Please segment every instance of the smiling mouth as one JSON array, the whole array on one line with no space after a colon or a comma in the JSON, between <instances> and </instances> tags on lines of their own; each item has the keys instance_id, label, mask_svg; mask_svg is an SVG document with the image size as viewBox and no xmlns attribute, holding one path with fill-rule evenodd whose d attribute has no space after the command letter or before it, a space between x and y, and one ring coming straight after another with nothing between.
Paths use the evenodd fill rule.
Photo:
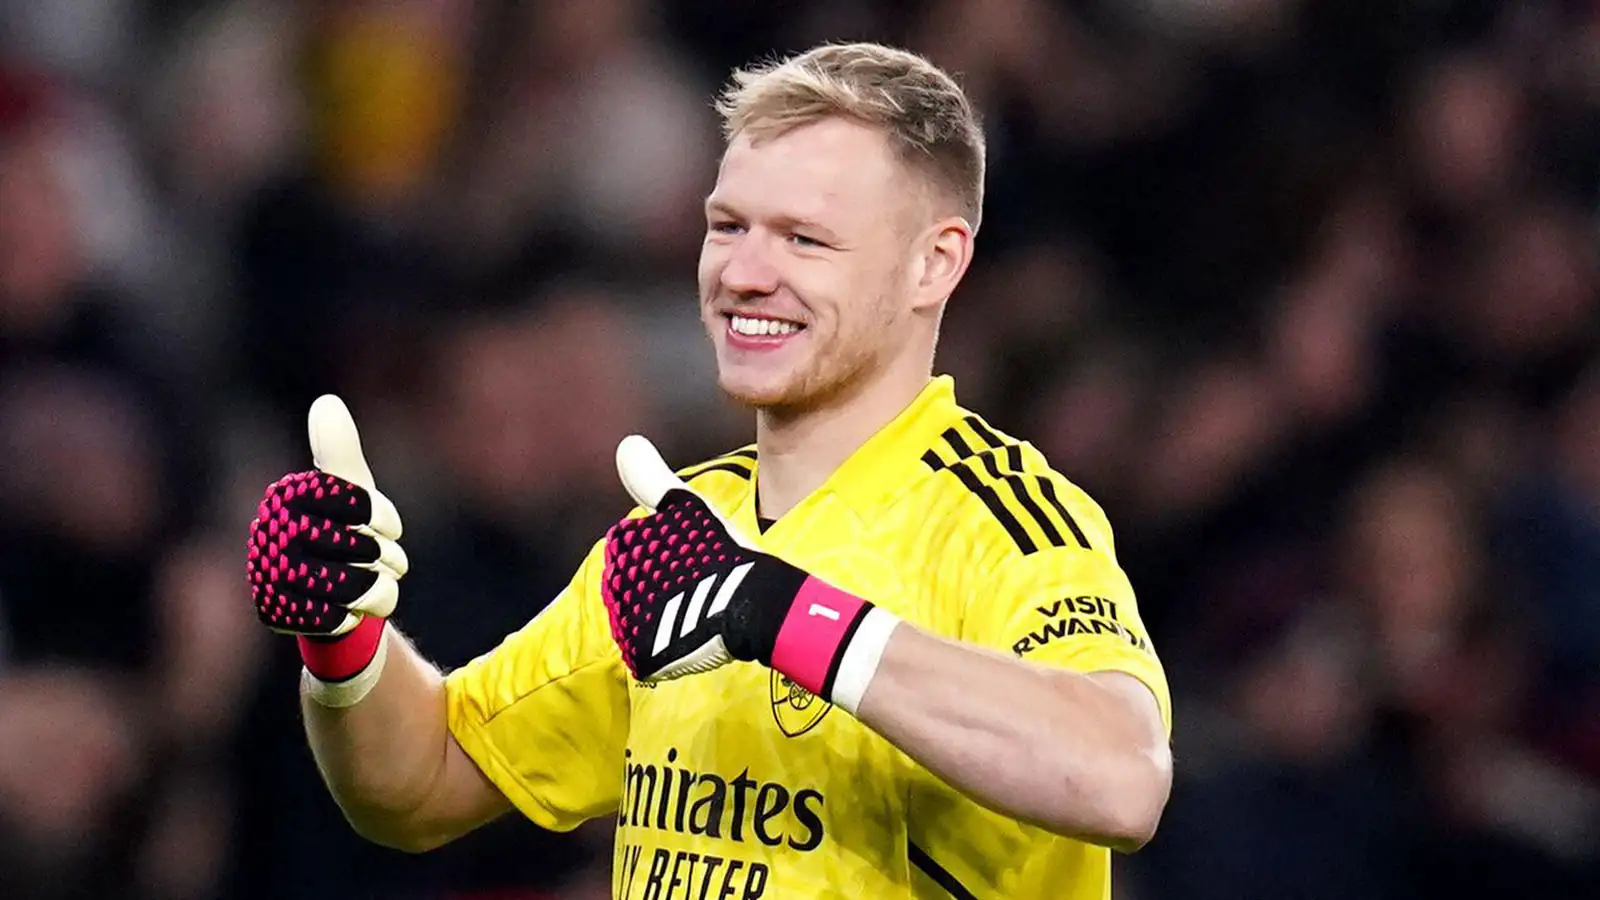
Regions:
<instances>
[{"instance_id":1,"label":"smiling mouth","mask_svg":"<svg viewBox=\"0 0 1600 900\"><path fill-rule=\"evenodd\" d=\"M725 314L730 332L742 337L751 338L782 338L798 333L806 328L803 324L785 320L760 317L753 317L736 314Z\"/></svg>"}]
</instances>

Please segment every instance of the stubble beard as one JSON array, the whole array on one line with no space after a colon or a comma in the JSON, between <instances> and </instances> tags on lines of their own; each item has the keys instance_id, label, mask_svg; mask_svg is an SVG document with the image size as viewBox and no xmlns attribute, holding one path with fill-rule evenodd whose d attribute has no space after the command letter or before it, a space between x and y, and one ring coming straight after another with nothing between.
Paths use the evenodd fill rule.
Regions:
<instances>
[{"instance_id":1,"label":"stubble beard","mask_svg":"<svg viewBox=\"0 0 1600 900\"><path fill-rule=\"evenodd\" d=\"M866 387L889 365L893 354L889 339L894 319L888 298L880 297L869 314L870 321L863 322L846 335L834 335L828 344L818 347L776 387L764 391L744 392L724 382L723 391L734 403L777 421L789 420L845 402Z\"/></svg>"},{"instance_id":2,"label":"stubble beard","mask_svg":"<svg viewBox=\"0 0 1600 900\"><path fill-rule=\"evenodd\" d=\"M856 346L832 351L809 359L775 391L734 399L743 405L777 421L790 420L843 402L869 381L881 366L874 354L864 347Z\"/></svg>"}]
</instances>

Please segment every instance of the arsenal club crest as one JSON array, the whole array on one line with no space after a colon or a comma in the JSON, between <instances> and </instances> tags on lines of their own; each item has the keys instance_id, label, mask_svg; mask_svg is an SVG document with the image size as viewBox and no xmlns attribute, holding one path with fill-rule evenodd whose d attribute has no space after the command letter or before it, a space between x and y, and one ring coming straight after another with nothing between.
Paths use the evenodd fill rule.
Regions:
<instances>
[{"instance_id":1,"label":"arsenal club crest","mask_svg":"<svg viewBox=\"0 0 1600 900\"><path fill-rule=\"evenodd\" d=\"M776 722L784 734L790 737L796 737L814 728L832 707L831 703L824 702L814 694L773 669L770 681L771 701Z\"/></svg>"}]
</instances>

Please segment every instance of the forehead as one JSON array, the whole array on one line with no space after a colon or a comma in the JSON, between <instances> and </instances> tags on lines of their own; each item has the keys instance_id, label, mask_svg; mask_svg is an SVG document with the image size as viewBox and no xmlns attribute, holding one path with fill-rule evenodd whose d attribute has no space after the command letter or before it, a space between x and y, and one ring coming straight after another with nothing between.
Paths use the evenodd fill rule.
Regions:
<instances>
[{"instance_id":1,"label":"forehead","mask_svg":"<svg viewBox=\"0 0 1600 900\"><path fill-rule=\"evenodd\" d=\"M832 117L804 125L778 135L754 139L746 132L735 137L724 155L710 201L728 204L751 216L784 216L845 224L881 221L887 205L915 195L914 179L896 157L885 135L867 125Z\"/></svg>"}]
</instances>

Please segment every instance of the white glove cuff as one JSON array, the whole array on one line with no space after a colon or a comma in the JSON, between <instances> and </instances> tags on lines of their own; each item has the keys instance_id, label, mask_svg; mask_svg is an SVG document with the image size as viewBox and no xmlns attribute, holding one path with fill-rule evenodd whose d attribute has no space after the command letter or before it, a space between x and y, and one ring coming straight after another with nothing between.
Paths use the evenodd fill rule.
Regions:
<instances>
[{"instance_id":1,"label":"white glove cuff","mask_svg":"<svg viewBox=\"0 0 1600 900\"><path fill-rule=\"evenodd\" d=\"M316 678L308 669L302 668L302 689L306 696L320 705L329 708L346 708L352 706L364 698L377 683L386 662L389 637L389 630L386 625L375 654L366 667L350 678L335 682L329 682Z\"/></svg>"}]
</instances>

